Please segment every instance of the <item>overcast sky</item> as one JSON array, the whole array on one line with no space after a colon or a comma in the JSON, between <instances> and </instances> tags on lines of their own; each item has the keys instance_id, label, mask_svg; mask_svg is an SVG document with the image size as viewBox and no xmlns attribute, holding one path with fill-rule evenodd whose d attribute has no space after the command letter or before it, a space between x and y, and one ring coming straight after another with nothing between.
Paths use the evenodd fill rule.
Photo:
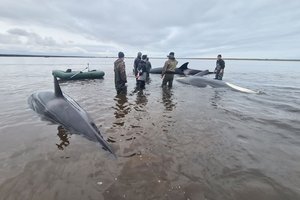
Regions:
<instances>
[{"instance_id":1,"label":"overcast sky","mask_svg":"<svg viewBox=\"0 0 300 200\"><path fill-rule=\"evenodd\" d=\"M288 58L300 58L300 0L253 0L249 1L241 0L187 0L183 1L157 0L83 0L79 1L63 0L0 0L0 53L44 54L71 55L115 56L118 51L124 51L126 56L135 56L138 50L151 56L164 56L174 50L177 57L213 57L221 53L225 57Z\"/></svg>"}]
</instances>

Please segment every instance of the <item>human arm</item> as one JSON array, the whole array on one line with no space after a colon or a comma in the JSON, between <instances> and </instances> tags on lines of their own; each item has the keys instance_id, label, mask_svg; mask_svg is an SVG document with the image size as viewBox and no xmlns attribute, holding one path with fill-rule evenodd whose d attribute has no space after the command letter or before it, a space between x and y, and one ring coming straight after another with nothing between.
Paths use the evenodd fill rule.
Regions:
<instances>
[{"instance_id":1,"label":"human arm","mask_svg":"<svg viewBox=\"0 0 300 200\"><path fill-rule=\"evenodd\" d=\"M167 70L168 66L168 61L166 61L162 70L162 72L161 76L163 77L165 74Z\"/></svg>"}]
</instances>

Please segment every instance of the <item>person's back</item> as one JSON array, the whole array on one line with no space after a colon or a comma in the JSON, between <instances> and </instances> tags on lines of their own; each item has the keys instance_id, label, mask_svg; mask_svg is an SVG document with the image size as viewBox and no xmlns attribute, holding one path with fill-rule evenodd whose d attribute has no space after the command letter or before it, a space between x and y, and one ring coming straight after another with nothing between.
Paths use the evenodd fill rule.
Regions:
<instances>
[{"instance_id":1,"label":"person's back","mask_svg":"<svg viewBox=\"0 0 300 200\"><path fill-rule=\"evenodd\" d=\"M166 86L168 82L168 85L170 87L172 87L172 85L174 77L175 70L178 63L174 56L175 56L174 52L170 52L170 54L168 56L169 59L165 62L162 72L162 77L163 79L162 86Z\"/></svg>"},{"instance_id":2,"label":"person's back","mask_svg":"<svg viewBox=\"0 0 300 200\"><path fill-rule=\"evenodd\" d=\"M147 69L146 65L147 67L146 55L144 55L143 54L142 59L138 65L137 70L137 88L140 89L145 89L145 83L147 76Z\"/></svg>"},{"instance_id":3,"label":"person's back","mask_svg":"<svg viewBox=\"0 0 300 200\"><path fill-rule=\"evenodd\" d=\"M170 59L166 61L164 66L165 66L163 69L163 73L170 74L174 74L175 72L176 67L178 63L178 61L174 58L175 59Z\"/></svg>"},{"instance_id":4,"label":"person's back","mask_svg":"<svg viewBox=\"0 0 300 200\"><path fill-rule=\"evenodd\" d=\"M137 68L141 60L142 54L141 52L138 52L137 56L134 61L134 67L133 65L134 69L134 75L137 76Z\"/></svg>"},{"instance_id":5,"label":"person's back","mask_svg":"<svg viewBox=\"0 0 300 200\"><path fill-rule=\"evenodd\" d=\"M115 81L115 87L117 91L118 94L123 91L125 91L126 87L127 79L125 67L124 57L124 53L120 52L119 51L118 57L119 57L114 63Z\"/></svg>"}]
</instances>

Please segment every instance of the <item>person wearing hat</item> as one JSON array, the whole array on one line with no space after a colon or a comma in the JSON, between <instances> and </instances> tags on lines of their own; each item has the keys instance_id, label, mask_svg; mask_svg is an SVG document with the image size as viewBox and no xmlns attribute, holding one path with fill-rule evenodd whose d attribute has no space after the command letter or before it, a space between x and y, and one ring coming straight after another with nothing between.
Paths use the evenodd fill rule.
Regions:
<instances>
[{"instance_id":1,"label":"person wearing hat","mask_svg":"<svg viewBox=\"0 0 300 200\"><path fill-rule=\"evenodd\" d=\"M220 80L222 80L222 78L224 74L225 63L223 59L222 60L222 55L219 54L217 57L216 66L215 71L214 71L216 75L215 74L215 79Z\"/></svg>"},{"instance_id":2,"label":"person wearing hat","mask_svg":"<svg viewBox=\"0 0 300 200\"><path fill-rule=\"evenodd\" d=\"M124 54L123 52L119 52L118 54L118 58L114 63L115 82L115 88L117 92L117 94L124 93L126 93L127 88L126 84L127 82L127 78L126 74L124 58Z\"/></svg>"},{"instance_id":3,"label":"person wearing hat","mask_svg":"<svg viewBox=\"0 0 300 200\"><path fill-rule=\"evenodd\" d=\"M147 76L147 55L143 55L141 58L141 60L138 65L137 70L137 77L136 75L137 83L137 90L141 90L145 89L145 83Z\"/></svg>"},{"instance_id":4,"label":"person wearing hat","mask_svg":"<svg viewBox=\"0 0 300 200\"><path fill-rule=\"evenodd\" d=\"M162 75L161 75L163 80L162 81L162 85L163 87L167 85L167 83L169 87L172 87L174 76L175 70L178 63L179 62L175 59L175 55L174 52L170 52L168 56L167 55L168 59L165 63L162 71Z\"/></svg>"}]
</instances>

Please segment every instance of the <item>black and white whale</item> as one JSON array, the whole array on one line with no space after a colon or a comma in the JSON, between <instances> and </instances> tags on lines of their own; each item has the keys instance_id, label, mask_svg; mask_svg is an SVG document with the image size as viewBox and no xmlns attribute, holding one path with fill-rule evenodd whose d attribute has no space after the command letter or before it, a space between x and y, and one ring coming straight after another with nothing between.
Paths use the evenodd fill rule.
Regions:
<instances>
[{"instance_id":1,"label":"black and white whale","mask_svg":"<svg viewBox=\"0 0 300 200\"><path fill-rule=\"evenodd\" d=\"M185 77L181 77L177 79L176 80L181 83L187 84L199 87L205 87L208 85L214 88L222 88L220 87L227 88L232 89L232 90L241 92L245 93L249 93L256 94L260 92L255 91L245 88L220 80L204 77L202 76L207 74L208 70L195 74L194 76Z\"/></svg>"},{"instance_id":2,"label":"black and white whale","mask_svg":"<svg viewBox=\"0 0 300 200\"><path fill-rule=\"evenodd\" d=\"M79 134L91 141L98 142L102 145L103 149L108 151L113 154L115 154L109 145L102 136L100 132L95 124L84 109L80 107L80 106L77 102L67 95L62 93L61 89L58 82L54 76L54 92L51 91L37 92L29 96L28 101L29 107L44 118L50 121L61 125L72 133Z\"/></svg>"},{"instance_id":3,"label":"black and white whale","mask_svg":"<svg viewBox=\"0 0 300 200\"><path fill-rule=\"evenodd\" d=\"M194 75L198 73L204 71L202 70L190 69L187 67L189 63L190 62L187 62L185 63L178 68L175 69L175 73L173 74L186 75ZM150 70L150 73L155 74L161 74L162 72L163 67L158 67L160 68L154 68ZM214 72L208 72L208 74L212 74Z\"/></svg>"}]
</instances>

